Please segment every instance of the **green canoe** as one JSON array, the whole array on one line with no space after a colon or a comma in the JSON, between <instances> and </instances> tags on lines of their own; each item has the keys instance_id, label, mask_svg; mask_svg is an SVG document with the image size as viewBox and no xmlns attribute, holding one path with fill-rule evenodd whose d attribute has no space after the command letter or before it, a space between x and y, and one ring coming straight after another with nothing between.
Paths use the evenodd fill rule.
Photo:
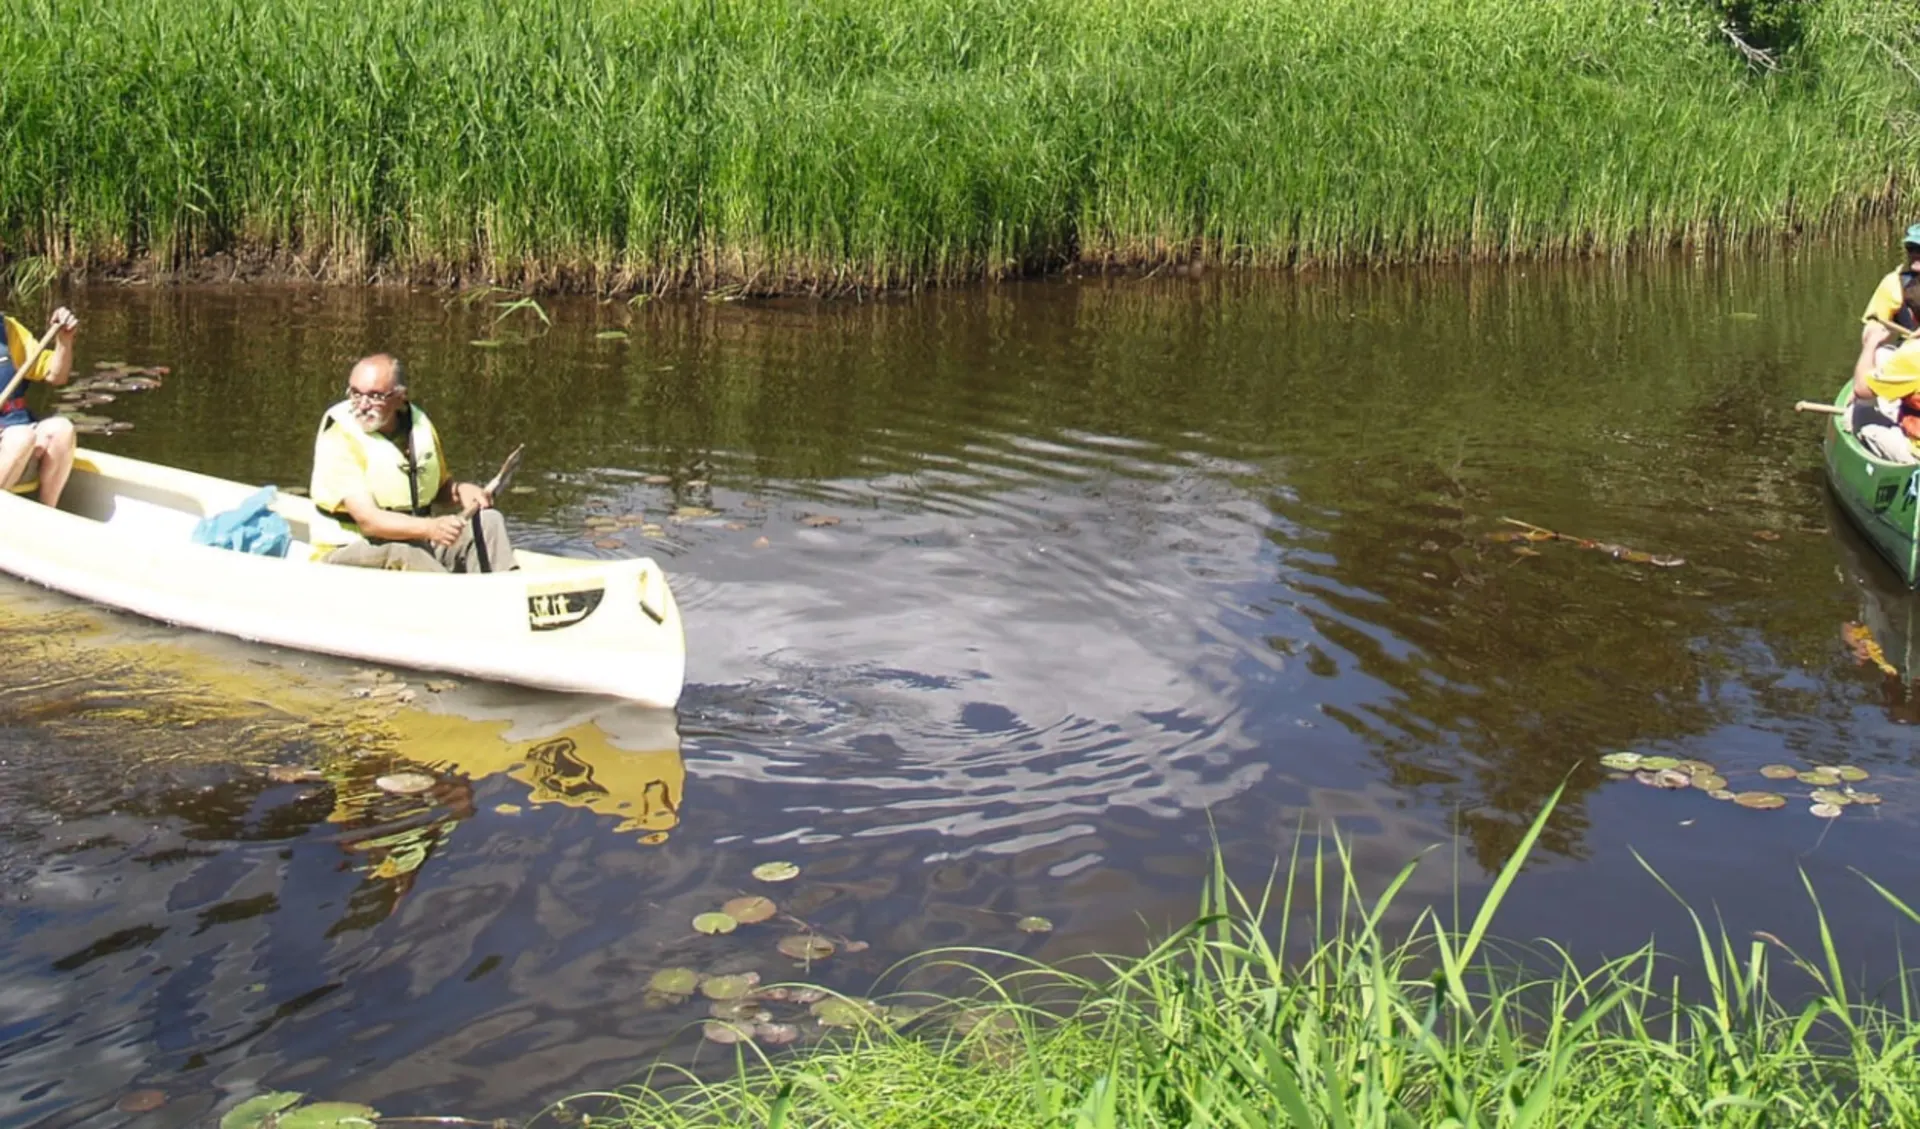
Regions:
<instances>
[{"instance_id":1,"label":"green canoe","mask_svg":"<svg viewBox=\"0 0 1920 1129\"><path fill-rule=\"evenodd\" d=\"M1920 538L1917 534L1920 512L1920 466L1890 463L1867 452L1853 436L1844 414L1833 416L1825 430L1824 449L1828 482L1838 502L1875 550L1891 563L1910 588L1920 586ZM1833 403L1844 410L1851 405L1851 382L1843 384Z\"/></svg>"}]
</instances>

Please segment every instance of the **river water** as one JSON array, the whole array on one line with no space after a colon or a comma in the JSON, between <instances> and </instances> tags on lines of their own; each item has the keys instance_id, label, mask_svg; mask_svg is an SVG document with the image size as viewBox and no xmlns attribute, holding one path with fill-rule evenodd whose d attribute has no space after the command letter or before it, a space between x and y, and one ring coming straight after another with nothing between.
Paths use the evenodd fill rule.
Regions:
<instances>
[{"instance_id":1,"label":"river water","mask_svg":"<svg viewBox=\"0 0 1920 1129\"><path fill-rule=\"evenodd\" d=\"M856 303L553 300L543 312L398 290L94 287L61 294L83 317L80 360L169 366L165 385L95 409L135 425L89 444L254 483L304 484L314 425L361 353L394 350L467 477L528 443L507 513L522 544L581 555L647 553L665 562L687 618L689 681L678 715L389 672L169 629L8 582L0 586L0 812L6 832L0 995L0 1124L187 1125L265 1087L373 1103L385 1113L523 1117L561 1095L621 1083L655 1059L694 1060L705 1003L648 999L646 979L665 966L754 971L867 993L898 958L938 945L983 945L1045 959L1134 951L1192 914L1215 841L1236 877L1255 884L1302 833L1341 829L1369 888L1430 848L1408 906L1474 898L1557 785L1567 791L1496 932L1604 955L1659 935L1680 948L1685 917L1633 853L1732 931L1812 940L1802 869L1821 892L1851 967L1891 976L1899 921L1854 870L1915 898L1920 803L1906 683L1857 660L1841 629L1865 622L1903 668L1909 600L1832 511L1818 476L1818 422L1790 405L1831 395L1851 358L1856 312L1888 262L1881 248L1842 246L1724 260L1310 275L1063 279ZM1709 760L1742 789L1767 762L1859 764L1885 803L1819 820L1793 780L1786 809L1764 812L1608 777L1595 758L1616 749ZM741 893L769 893L791 917L710 939L690 919ZM860 950L802 970L773 948L797 921ZM1513 542L1507 517L1686 563L1669 568L1563 542ZM439 781L425 796L387 796L370 781L392 768L427 768ZM797 863L801 878L773 887L748 872L771 859ZM148 1089L166 1104L136 1115L115 1104Z\"/></svg>"}]
</instances>

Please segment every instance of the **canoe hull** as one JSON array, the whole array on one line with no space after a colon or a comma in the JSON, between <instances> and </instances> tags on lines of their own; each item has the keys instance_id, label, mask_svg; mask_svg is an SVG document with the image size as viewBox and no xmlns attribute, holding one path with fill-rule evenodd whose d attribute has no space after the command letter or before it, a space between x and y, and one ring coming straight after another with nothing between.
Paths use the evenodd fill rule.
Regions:
<instances>
[{"instance_id":1,"label":"canoe hull","mask_svg":"<svg viewBox=\"0 0 1920 1129\"><path fill-rule=\"evenodd\" d=\"M0 492L0 570L72 595L174 624L313 652L555 690L613 696L664 709L676 705L684 679L684 640L679 612L661 568L650 559L583 560L517 551L520 570L479 576L415 573L320 564L310 559L312 541L339 540L337 527L303 498L282 495L272 507L293 525L297 542L286 560L192 544L188 534L200 517L235 506L254 490L249 486L105 453L82 452L59 510Z\"/></svg>"},{"instance_id":2,"label":"canoe hull","mask_svg":"<svg viewBox=\"0 0 1920 1129\"><path fill-rule=\"evenodd\" d=\"M1831 416L1826 426L1823 443L1827 480L1837 502L1878 554L1891 564L1909 588L1920 586L1920 467L1891 463L1871 455L1850 432L1845 415ZM1850 384L1843 386L1834 403L1845 409L1851 402Z\"/></svg>"}]
</instances>

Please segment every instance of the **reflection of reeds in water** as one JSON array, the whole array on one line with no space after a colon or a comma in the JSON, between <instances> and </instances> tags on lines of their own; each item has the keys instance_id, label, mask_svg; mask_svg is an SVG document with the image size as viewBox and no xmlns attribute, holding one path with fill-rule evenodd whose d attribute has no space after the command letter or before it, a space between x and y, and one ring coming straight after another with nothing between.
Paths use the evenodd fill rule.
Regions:
<instances>
[{"instance_id":1,"label":"reflection of reeds in water","mask_svg":"<svg viewBox=\"0 0 1920 1129\"><path fill-rule=\"evenodd\" d=\"M1833 0L1812 10L1808 37L1787 72L1757 76L1688 5L1426 1L1396 6L1390 21L1366 2L951 3L946 0L794 6L747 0L549 5L302 0L263 7L226 0L103 0L71 18L6 22L7 167L23 170L0 189L0 239L63 264L146 255L165 266L211 252L277 256L353 279L382 264L425 278L468 274L580 283L741 282L756 286L878 284L996 274L1064 262L1184 262L1195 257L1270 264L1429 256L1577 253L1815 226L1881 200L1915 157L1900 105L1910 79L1869 37L1904 43L1892 6Z\"/></svg>"},{"instance_id":2,"label":"reflection of reeds in water","mask_svg":"<svg viewBox=\"0 0 1920 1129\"><path fill-rule=\"evenodd\" d=\"M1551 941L1524 951L1494 941L1495 918L1548 816L1543 811L1470 922L1452 924L1425 910L1406 932L1382 926L1415 863L1375 899L1358 891L1345 852L1294 859L1284 886L1261 893L1235 887L1217 866L1196 921L1138 960L1101 960L1090 975L1037 965L999 978L983 974L980 995L922 1013L905 1036L872 1022L854 1035L790 1057L744 1057L735 1075L713 1084L661 1073L652 1087L594 1096L627 1129L730 1125L1079 1127L1220 1125L1293 1127L1764 1125L1910 1125L1920 1113L1920 1061L1907 1052L1920 1021L1905 985L1880 997L1848 980L1821 920L1819 949L1803 955L1768 933L1739 938L1709 931L1698 916L1686 970L1672 968L1655 944L1613 959L1582 963ZM979 950L928 956L934 961L979 961ZM1284 942L1305 939L1306 956L1289 960ZM1920 914L1882 890L1895 910L1919 922ZM936 1111L901 1094L938 1095Z\"/></svg>"}]
</instances>

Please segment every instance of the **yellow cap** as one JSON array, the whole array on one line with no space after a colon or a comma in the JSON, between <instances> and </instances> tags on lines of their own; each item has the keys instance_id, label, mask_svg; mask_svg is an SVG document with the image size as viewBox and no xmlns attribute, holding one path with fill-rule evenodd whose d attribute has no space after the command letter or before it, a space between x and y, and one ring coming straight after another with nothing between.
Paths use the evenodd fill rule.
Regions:
<instances>
[{"instance_id":1,"label":"yellow cap","mask_svg":"<svg viewBox=\"0 0 1920 1129\"><path fill-rule=\"evenodd\" d=\"M1879 397L1893 399L1901 398L1920 391L1920 341L1911 341L1899 347L1877 370L1868 376L1867 384Z\"/></svg>"}]
</instances>

